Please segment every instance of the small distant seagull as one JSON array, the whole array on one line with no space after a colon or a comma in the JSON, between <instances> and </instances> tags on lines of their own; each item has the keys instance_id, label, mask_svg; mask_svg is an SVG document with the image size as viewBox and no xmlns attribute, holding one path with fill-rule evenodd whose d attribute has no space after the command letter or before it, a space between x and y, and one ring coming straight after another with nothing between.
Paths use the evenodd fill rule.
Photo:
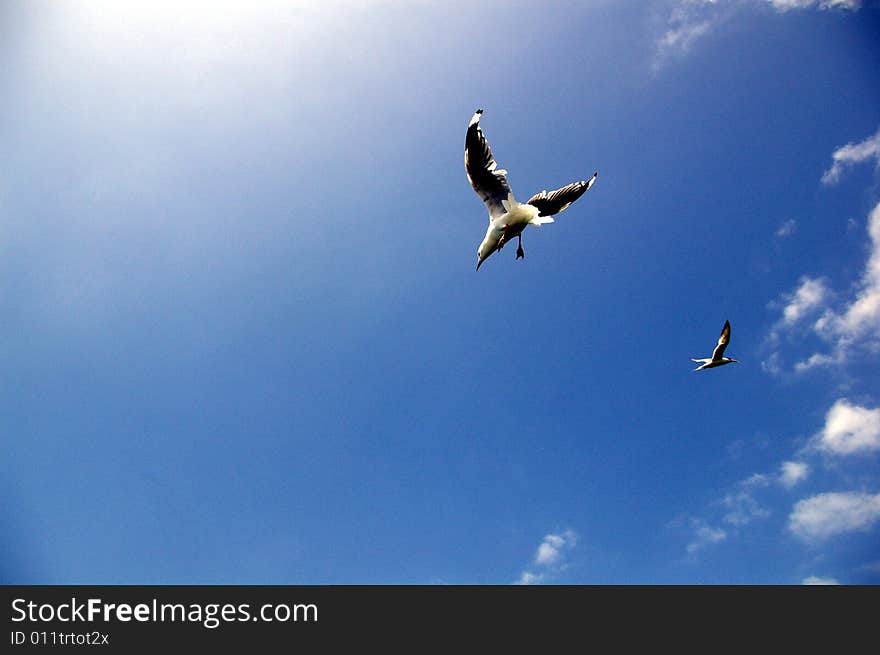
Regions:
<instances>
[{"instance_id":1,"label":"small distant seagull","mask_svg":"<svg viewBox=\"0 0 880 655\"><path fill-rule=\"evenodd\" d=\"M515 259L523 259L522 232L528 224L537 226L554 222L553 216L565 210L591 187L598 176L598 171L587 181L579 181L550 192L545 190L533 196L524 204L519 203L514 197L506 177L507 170L499 169L481 129L479 123L483 110L478 108L470 121L466 135L464 160L467 176L474 190L488 207L489 224L486 234L477 251L477 271L487 258L516 236L519 241Z\"/></svg>"},{"instance_id":2,"label":"small distant seagull","mask_svg":"<svg viewBox=\"0 0 880 655\"><path fill-rule=\"evenodd\" d=\"M729 321L726 321L711 358L704 358L700 359L692 358L692 361L702 365L693 370L697 371L725 365L731 363L738 362L738 360L722 356L730 340L731 330Z\"/></svg>"}]
</instances>

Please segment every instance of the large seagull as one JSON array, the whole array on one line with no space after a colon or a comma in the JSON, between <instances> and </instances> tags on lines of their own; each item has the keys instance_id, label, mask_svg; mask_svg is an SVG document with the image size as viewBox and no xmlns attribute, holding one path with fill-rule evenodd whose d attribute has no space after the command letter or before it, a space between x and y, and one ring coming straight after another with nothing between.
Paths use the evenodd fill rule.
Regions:
<instances>
[{"instance_id":1,"label":"large seagull","mask_svg":"<svg viewBox=\"0 0 880 655\"><path fill-rule=\"evenodd\" d=\"M474 190L485 203L489 214L489 223L486 234L477 251L477 271L487 258L516 236L519 241L515 259L523 258L522 233L528 224L537 226L554 222L553 216L563 211L584 194L593 184L599 175L596 171L589 180L576 182L550 192L544 191L534 195L524 205L515 199L506 177L507 171L498 167L479 124L483 109L478 109L471 118L466 135L464 160L467 176Z\"/></svg>"}]
</instances>

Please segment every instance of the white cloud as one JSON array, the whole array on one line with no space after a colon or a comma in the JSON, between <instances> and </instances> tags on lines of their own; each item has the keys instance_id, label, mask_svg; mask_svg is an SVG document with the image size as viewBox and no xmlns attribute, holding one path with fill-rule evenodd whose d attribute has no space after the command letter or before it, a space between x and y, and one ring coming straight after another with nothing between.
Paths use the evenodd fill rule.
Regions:
<instances>
[{"instance_id":1,"label":"white cloud","mask_svg":"<svg viewBox=\"0 0 880 655\"><path fill-rule=\"evenodd\" d=\"M740 486L746 488L765 487L769 485L770 481L769 477L766 474L756 473L740 482Z\"/></svg>"},{"instance_id":2,"label":"white cloud","mask_svg":"<svg viewBox=\"0 0 880 655\"><path fill-rule=\"evenodd\" d=\"M542 574L536 574L528 571L524 571L521 575L516 584L523 585L528 585L539 584L543 581L545 576Z\"/></svg>"},{"instance_id":3,"label":"white cloud","mask_svg":"<svg viewBox=\"0 0 880 655\"><path fill-rule=\"evenodd\" d=\"M780 356L778 352L773 352L766 359L761 361L761 369L765 372L771 375L779 375L782 371L782 367L780 361Z\"/></svg>"},{"instance_id":4,"label":"white cloud","mask_svg":"<svg viewBox=\"0 0 880 655\"><path fill-rule=\"evenodd\" d=\"M572 547L576 544L577 538L574 532L567 530L560 534L547 534L539 546L534 559L535 564L549 566L559 564L563 558L563 551Z\"/></svg>"},{"instance_id":5,"label":"white cloud","mask_svg":"<svg viewBox=\"0 0 880 655\"><path fill-rule=\"evenodd\" d=\"M787 488L790 488L807 478L809 474L809 467L805 462L787 461L782 463L778 480L781 485Z\"/></svg>"},{"instance_id":6,"label":"white cloud","mask_svg":"<svg viewBox=\"0 0 880 655\"><path fill-rule=\"evenodd\" d=\"M801 283L794 293L789 295L782 313L782 319L783 323L790 326L795 324L823 305L830 295L829 291L823 279L819 278L810 278L805 276L801 278Z\"/></svg>"},{"instance_id":7,"label":"white cloud","mask_svg":"<svg viewBox=\"0 0 880 655\"><path fill-rule=\"evenodd\" d=\"M695 40L708 32L711 25L710 21L703 21L695 23L684 23L664 33L658 43L658 56L662 59L668 57L671 51L687 52Z\"/></svg>"},{"instance_id":8,"label":"white cloud","mask_svg":"<svg viewBox=\"0 0 880 655\"><path fill-rule=\"evenodd\" d=\"M871 409L857 405L852 404L845 399L838 399L826 414L825 424L821 432L817 435L816 444L818 448L836 455L849 455L865 452L880 450L880 408Z\"/></svg>"},{"instance_id":9,"label":"white cloud","mask_svg":"<svg viewBox=\"0 0 880 655\"><path fill-rule=\"evenodd\" d=\"M750 493L743 491L733 494L727 494L721 502L730 510L724 517L724 521L738 527L745 525L756 519L765 518L770 515L770 511L760 505Z\"/></svg>"},{"instance_id":10,"label":"white cloud","mask_svg":"<svg viewBox=\"0 0 880 655\"><path fill-rule=\"evenodd\" d=\"M797 230L797 221L793 219L790 219L786 221L776 230L775 235L779 239L786 238L794 234Z\"/></svg>"},{"instance_id":11,"label":"white cloud","mask_svg":"<svg viewBox=\"0 0 880 655\"><path fill-rule=\"evenodd\" d=\"M807 275L800 278L799 286L792 292L782 294L779 299L770 303L769 307L782 307L781 315L769 332L769 342L775 344L785 335L794 333L796 327L809 317L818 313L830 301L832 294L823 278L812 278ZM761 362L762 370L771 375L779 375L783 369L780 352L773 352ZM815 360L808 363L799 363L796 368L798 372L823 362Z\"/></svg>"},{"instance_id":12,"label":"white cloud","mask_svg":"<svg viewBox=\"0 0 880 655\"><path fill-rule=\"evenodd\" d=\"M824 309L811 326L813 332L832 346L829 353L814 353L794 366L795 372L803 372L820 366L839 365L845 363L855 349L870 353L880 352L880 202L868 215L869 256L865 268L850 300L837 308L829 307L833 294L822 278L803 277L799 286L794 293L782 295L784 306L781 317L769 332L769 340L776 341L783 334L791 331L809 317ZM763 364L764 371L772 373L781 371L778 353L773 353Z\"/></svg>"},{"instance_id":13,"label":"white cloud","mask_svg":"<svg viewBox=\"0 0 880 655\"><path fill-rule=\"evenodd\" d=\"M765 518L770 515L770 511L759 504L752 494L752 489L769 486L770 481L767 475L756 473L739 483L735 491L724 496L721 503L728 511L723 518L725 522L738 527L745 525L756 519Z\"/></svg>"},{"instance_id":14,"label":"white cloud","mask_svg":"<svg viewBox=\"0 0 880 655\"><path fill-rule=\"evenodd\" d=\"M800 373L804 372L808 370L822 366L828 366L841 363L842 361L839 357L818 353L814 353L807 359L796 363L794 368L795 372Z\"/></svg>"},{"instance_id":15,"label":"white cloud","mask_svg":"<svg viewBox=\"0 0 880 655\"><path fill-rule=\"evenodd\" d=\"M694 42L709 33L717 18L704 9L715 4L715 0L680 0L678 4L674 7L667 21L667 28L661 37L656 41L655 54L652 66L655 72L661 69L671 57L684 55L689 52Z\"/></svg>"},{"instance_id":16,"label":"white cloud","mask_svg":"<svg viewBox=\"0 0 880 655\"><path fill-rule=\"evenodd\" d=\"M728 15L742 7L759 3L768 3L779 11L784 13L790 10L818 8L823 10L832 9L845 9L855 11L861 7L861 0L741 0L737 2L719 2L715 0L678 0L672 9L666 23L666 29L656 42L652 68L657 73L673 56L682 56L689 52L696 41L705 37Z\"/></svg>"},{"instance_id":17,"label":"white cloud","mask_svg":"<svg viewBox=\"0 0 880 655\"><path fill-rule=\"evenodd\" d=\"M868 231L870 243L870 254L856 295L852 302L839 314L827 313L817 322L816 329L829 334L838 339L841 345L846 346L866 337L880 337L880 203L878 203L870 213L868 219Z\"/></svg>"},{"instance_id":18,"label":"white cloud","mask_svg":"<svg viewBox=\"0 0 880 655\"><path fill-rule=\"evenodd\" d=\"M783 12L793 9L804 9L818 7L823 10L832 9L837 9L858 10L861 6L861 0L768 0L773 7Z\"/></svg>"},{"instance_id":19,"label":"white cloud","mask_svg":"<svg viewBox=\"0 0 880 655\"><path fill-rule=\"evenodd\" d=\"M538 547L533 559L534 566L543 568L543 572L538 572L527 570L523 571L516 583L525 585L532 584L539 584L545 580L549 574L557 573L565 568L565 562L568 552L576 545L578 537L574 531L568 529L559 533L546 535Z\"/></svg>"},{"instance_id":20,"label":"white cloud","mask_svg":"<svg viewBox=\"0 0 880 655\"><path fill-rule=\"evenodd\" d=\"M769 518L773 511L759 500L761 491L776 485L792 486L798 481L805 479L808 474L808 467L805 463L795 462L783 462L780 474L755 473L733 485L728 492L712 504L724 509L724 515L714 520L723 522L724 527L715 527L702 518L692 518L690 522L693 530L693 537L686 547L687 554L693 554L709 545L719 543L738 534L741 529L757 520Z\"/></svg>"},{"instance_id":21,"label":"white cloud","mask_svg":"<svg viewBox=\"0 0 880 655\"><path fill-rule=\"evenodd\" d=\"M723 529L712 527L698 520L694 521L695 528L694 533L694 538L686 547L687 554L693 554L708 545L719 543L723 541L727 538L727 534Z\"/></svg>"},{"instance_id":22,"label":"white cloud","mask_svg":"<svg viewBox=\"0 0 880 655\"><path fill-rule=\"evenodd\" d=\"M843 171L847 166L873 159L876 165L880 165L880 128L875 134L858 143L849 143L835 150L832 155L833 165L822 175L821 182L826 185L832 185L838 182Z\"/></svg>"},{"instance_id":23,"label":"white cloud","mask_svg":"<svg viewBox=\"0 0 880 655\"><path fill-rule=\"evenodd\" d=\"M808 576L802 580L802 585L838 585L840 584L835 578L812 576Z\"/></svg>"},{"instance_id":24,"label":"white cloud","mask_svg":"<svg viewBox=\"0 0 880 655\"><path fill-rule=\"evenodd\" d=\"M880 494L873 494L857 492L830 492L813 496L796 503L789 517L789 529L796 535L806 540L819 540L848 532L867 529L880 519Z\"/></svg>"}]
</instances>

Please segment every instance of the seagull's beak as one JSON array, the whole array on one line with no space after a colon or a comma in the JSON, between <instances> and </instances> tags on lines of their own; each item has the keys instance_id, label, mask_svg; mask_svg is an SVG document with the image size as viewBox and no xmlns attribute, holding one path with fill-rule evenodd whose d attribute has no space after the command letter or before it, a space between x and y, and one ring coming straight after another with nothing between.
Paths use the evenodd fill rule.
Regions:
<instances>
[{"instance_id":1,"label":"seagull's beak","mask_svg":"<svg viewBox=\"0 0 880 655\"><path fill-rule=\"evenodd\" d=\"M478 271L483 261L484 260L478 259L478 261L476 267L476 271Z\"/></svg>"}]
</instances>

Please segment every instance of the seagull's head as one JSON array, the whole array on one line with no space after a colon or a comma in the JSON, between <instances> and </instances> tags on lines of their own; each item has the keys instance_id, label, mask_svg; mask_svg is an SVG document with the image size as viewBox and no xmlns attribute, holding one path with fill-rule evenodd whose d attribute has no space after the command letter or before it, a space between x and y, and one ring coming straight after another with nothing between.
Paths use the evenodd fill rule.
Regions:
<instances>
[{"instance_id":1,"label":"seagull's head","mask_svg":"<svg viewBox=\"0 0 880 655\"><path fill-rule=\"evenodd\" d=\"M484 240L480 245L477 252L477 261L476 270L478 271L483 262L492 254L493 250L488 242L488 240Z\"/></svg>"}]
</instances>

